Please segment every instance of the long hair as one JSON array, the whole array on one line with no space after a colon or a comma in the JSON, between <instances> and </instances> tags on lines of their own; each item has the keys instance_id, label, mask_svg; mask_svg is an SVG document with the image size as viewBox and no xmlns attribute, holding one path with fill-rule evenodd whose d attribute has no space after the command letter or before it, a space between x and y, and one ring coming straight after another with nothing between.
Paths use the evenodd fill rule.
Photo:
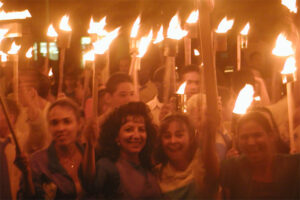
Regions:
<instances>
[{"instance_id":1,"label":"long hair","mask_svg":"<svg viewBox=\"0 0 300 200\"><path fill-rule=\"evenodd\" d=\"M153 147L153 140L156 134L156 130L155 126L152 121L152 118L150 114L150 110L145 103L141 102L131 102L121 106L113 111L106 119L102 125L100 129L99 146L99 151L100 157L105 157L115 162L119 158L120 154L120 148L116 142L116 138L117 138L122 125L126 123L126 118L129 116L138 117L142 116L144 120L147 137L145 146L139 154L139 158L142 166L147 169L151 169L153 167L151 158Z\"/></svg>"}]
</instances>

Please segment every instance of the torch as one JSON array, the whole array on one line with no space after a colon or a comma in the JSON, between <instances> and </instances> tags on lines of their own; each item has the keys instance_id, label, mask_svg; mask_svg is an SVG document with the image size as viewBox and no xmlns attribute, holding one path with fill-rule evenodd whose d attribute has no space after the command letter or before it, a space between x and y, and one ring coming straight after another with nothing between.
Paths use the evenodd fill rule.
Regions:
<instances>
[{"instance_id":1,"label":"torch","mask_svg":"<svg viewBox=\"0 0 300 200\"><path fill-rule=\"evenodd\" d=\"M253 101L254 97L254 90L252 85L248 84L246 84L240 91L236 100L232 115L231 132L232 130L233 138L233 147L236 147L236 125L237 121L240 117L241 116L246 113L248 108L249 108Z\"/></svg>"},{"instance_id":2,"label":"torch","mask_svg":"<svg viewBox=\"0 0 300 200\"><path fill-rule=\"evenodd\" d=\"M248 23L247 23L240 33L239 35L238 33L237 40L237 71L240 71L241 67L241 64L242 50L247 48L248 44L248 33L250 28L250 24Z\"/></svg>"},{"instance_id":3,"label":"torch","mask_svg":"<svg viewBox=\"0 0 300 200\"><path fill-rule=\"evenodd\" d=\"M187 95L185 93L186 82L185 82L183 83L182 83L176 93L176 111L183 112L181 113L186 113L187 111Z\"/></svg>"},{"instance_id":4,"label":"torch","mask_svg":"<svg viewBox=\"0 0 300 200\"><path fill-rule=\"evenodd\" d=\"M140 17L138 17L135 21L131 30L130 39L130 48L131 58L131 62L129 70L129 75L133 76L134 70L135 61L137 53L138 44L138 40L136 38L138 33L140 22Z\"/></svg>"},{"instance_id":5,"label":"torch","mask_svg":"<svg viewBox=\"0 0 300 200\"><path fill-rule=\"evenodd\" d=\"M293 83L296 79L295 73L296 71L296 62L294 57L289 57L286 61L284 65L284 69L281 71L283 83L286 84L287 92L287 98L288 116L289 128L290 144L290 148L292 152L294 149L293 125L293 112L294 114L292 90ZM292 46L292 42L286 39L286 37L282 34L280 34L277 39L275 48L272 50L272 54L273 54L280 57L286 57L294 55L294 50Z\"/></svg>"},{"instance_id":6,"label":"torch","mask_svg":"<svg viewBox=\"0 0 300 200\"><path fill-rule=\"evenodd\" d=\"M57 41L58 46L60 49L59 69L59 74L58 91L58 95L62 92L63 80L64 63L65 59L65 53L66 49L70 47L71 39L71 32L72 30L68 23L69 17L65 15L61 20L60 25L60 30L58 38L58 43Z\"/></svg>"},{"instance_id":7,"label":"torch","mask_svg":"<svg viewBox=\"0 0 300 200\"><path fill-rule=\"evenodd\" d=\"M19 79L18 74L18 52L21 47L20 45L16 45L14 41L11 46L11 48L8 52L10 58L13 62L13 86L14 94L16 102L18 102L18 83Z\"/></svg>"},{"instance_id":8,"label":"torch","mask_svg":"<svg viewBox=\"0 0 300 200\"><path fill-rule=\"evenodd\" d=\"M164 80L164 103L166 103L169 101L170 91L173 95L175 93L176 81L175 61L175 57L177 53L178 49L178 47L177 42L188 34L188 32L184 30L182 30L179 21L178 15L176 14L171 20L169 24L169 27L167 33L167 38L164 42L164 55L166 58L166 68Z\"/></svg>"},{"instance_id":9,"label":"torch","mask_svg":"<svg viewBox=\"0 0 300 200\"><path fill-rule=\"evenodd\" d=\"M32 56L33 47L30 47L26 53L26 55L25 55L27 59L27 67L30 67L32 59L33 54Z\"/></svg>"},{"instance_id":10,"label":"torch","mask_svg":"<svg viewBox=\"0 0 300 200\"><path fill-rule=\"evenodd\" d=\"M52 24L50 25L49 25L47 33L48 38L47 39L47 52L44 65L44 70L47 71L48 71L49 62L50 56L50 43L52 42L56 42L58 35L54 28Z\"/></svg>"},{"instance_id":11,"label":"torch","mask_svg":"<svg viewBox=\"0 0 300 200\"><path fill-rule=\"evenodd\" d=\"M185 29L189 31L188 37L184 37L185 61L185 65L190 65L191 63L191 43L192 38L196 38L197 36L197 28L196 24L198 20L199 16L199 11L197 10L191 13L186 21L185 28Z\"/></svg>"},{"instance_id":12,"label":"torch","mask_svg":"<svg viewBox=\"0 0 300 200\"><path fill-rule=\"evenodd\" d=\"M218 26L217 30L214 32L216 32L215 37L215 47L216 51L227 51L227 35L226 33L232 28L234 21L235 20L227 20L227 17L224 17Z\"/></svg>"},{"instance_id":13,"label":"torch","mask_svg":"<svg viewBox=\"0 0 300 200\"><path fill-rule=\"evenodd\" d=\"M83 87L84 91L83 93L84 93L81 104L82 108L84 108L84 104L86 99L85 98L87 94L88 85L90 78L90 72L89 74L90 69L94 69L95 67L95 55L93 50L91 50L89 51L83 55L83 59L85 68L84 79L84 83Z\"/></svg>"}]
</instances>

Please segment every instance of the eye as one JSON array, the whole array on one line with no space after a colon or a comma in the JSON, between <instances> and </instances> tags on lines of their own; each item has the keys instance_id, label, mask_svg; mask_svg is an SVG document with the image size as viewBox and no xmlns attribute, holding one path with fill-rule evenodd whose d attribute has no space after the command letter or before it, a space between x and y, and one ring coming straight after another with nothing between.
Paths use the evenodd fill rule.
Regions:
<instances>
[{"instance_id":1,"label":"eye","mask_svg":"<svg viewBox=\"0 0 300 200\"><path fill-rule=\"evenodd\" d=\"M171 134L169 133L162 133L162 137L163 139L167 139L171 138Z\"/></svg>"},{"instance_id":2,"label":"eye","mask_svg":"<svg viewBox=\"0 0 300 200\"><path fill-rule=\"evenodd\" d=\"M132 132L133 131L133 127L127 127L123 130L125 130L125 132Z\"/></svg>"},{"instance_id":3,"label":"eye","mask_svg":"<svg viewBox=\"0 0 300 200\"><path fill-rule=\"evenodd\" d=\"M49 124L52 126L56 126L58 124L58 120L51 120Z\"/></svg>"},{"instance_id":4,"label":"eye","mask_svg":"<svg viewBox=\"0 0 300 200\"><path fill-rule=\"evenodd\" d=\"M69 118L64 118L66 119L63 119L64 124L69 124L73 121Z\"/></svg>"},{"instance_id":5,"label":"eye","mask_svg":"<svg viewBox=\"0 0 300 200\"><path fill-rule=\"evenodd\" d=\"M146 132L145 127L139 127L138 131L139 129L139 132Z\"/></svg>"}]
</instances>

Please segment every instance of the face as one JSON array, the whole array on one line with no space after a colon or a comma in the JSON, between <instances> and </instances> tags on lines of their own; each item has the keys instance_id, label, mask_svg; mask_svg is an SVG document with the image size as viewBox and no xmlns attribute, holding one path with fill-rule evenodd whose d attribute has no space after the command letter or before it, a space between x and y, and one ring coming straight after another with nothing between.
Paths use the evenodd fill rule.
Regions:
<instances>
[{"instance_id":1,"label":"face","mask_svg":"<svg viewBox=\"0 0 300 200\"><path fill-rule=\"evenodd\" d=\"M145 147L147 138L146 130L145 125L144 118L140 116L128 116L126 119L126 123L124 123L121 127L117 138L116 139L117 144L120 146L121 156L122 154L123 153L129 155L138 155L142 150Z\"/></svg>"},{"instance_id":2,"label":"face","mask_svg":"<svg viewBox=\"0 0 300 200\"><path fill-rule=\"evenodd\" d=\"M185 92L188 98L189 98L193 95L199 93L200 85L200 78L199 73L195 72L189 72L185 74L184 74L183 78L183 82L187 81L186 85Z\"/></svg>"},{"instance_id":3,"label":"face","mask_svg":"<svg viewBox=\"0 0 300 200\"><path fill-rule=\"evenodd\" d=\"M74 112L72 108L67 107L63 106L54 106L50 111L48 116L49 130L52 135L54 141L56 145L62 146L66 146L70 144L75 142L77 139L77 134L80 128L80 124L78 120L77 120Z\"/></svg>"},{"instance_id":4,"label":"face","mask_svg":"<svg viewBox=\"0 0 300 200\"><path fill-rule=\"evenodd\" d=\"M172 121L169 125L166 131L162 133L161 138L163 149L169 160L174 161L178 160L187 159L190 152L190 139L187 126L183 123L178 121Z\"/></svg>"},{"instance_id":5,"label":"face","mask_svg":"<svg viewBox=\"0 0 300 200\"><path fill-rule=\"evenodd\" d=\"M126 104L134 100L134 91L133 84L129 82L124 82L119 84L116 90L113 94L110 95L111 99L111 105L114 107L118 107L122 105Z\"/></svg>"},{"instance_id":6,"label":"face","mask_svg":"<svg viewBox=\"0 0 300 200\"><path fill-rule=\"evenodd\" d=\"M81 101L84 95L84 90L82 84L78 81L77 83L76 81L76 86L74 91L75 93L74 92L76 100L79 102Z\"/></svg>"},{"instance_id":7,"label":"face","mask_svg":"<svg viewBox=\"0 0 300 200\"><path fill-rule=\"evenodd\" d=\"M268 133L264 130L262 126L256 122L252 120L246 122L240 126L239 131L239 136L238 140L239 142L239 146L241 150L247 157L252 163L259 163L263 162L270 156L272 152L271 149L272 137L268 135Z\"/></svg>"}]
</instances>

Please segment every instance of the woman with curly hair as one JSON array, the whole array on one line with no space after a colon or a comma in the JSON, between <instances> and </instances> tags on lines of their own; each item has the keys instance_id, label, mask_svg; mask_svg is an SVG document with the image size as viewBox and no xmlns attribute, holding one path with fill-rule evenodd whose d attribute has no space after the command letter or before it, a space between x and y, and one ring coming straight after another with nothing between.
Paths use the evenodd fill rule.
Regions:
<instances>
[{"instance_id":1,"label":"woman with curly hair","mask_svg":"<svg viewBox=\"0 0 300 200\"><path fill-rule=\"evenodd\" d=\"M160 190L155 178L151 172L153 166L151 157L153 146L153 138L155 137L156 131L155 127L150 116L150 111L144 103L140 102L131 102L120 107L113 111L106 119L102 125L99 140L100 158L96 164L96 172L94 189L97 193L97 197L108 199L158 199L160 196Z\"/></svg>"}]
</instances>

